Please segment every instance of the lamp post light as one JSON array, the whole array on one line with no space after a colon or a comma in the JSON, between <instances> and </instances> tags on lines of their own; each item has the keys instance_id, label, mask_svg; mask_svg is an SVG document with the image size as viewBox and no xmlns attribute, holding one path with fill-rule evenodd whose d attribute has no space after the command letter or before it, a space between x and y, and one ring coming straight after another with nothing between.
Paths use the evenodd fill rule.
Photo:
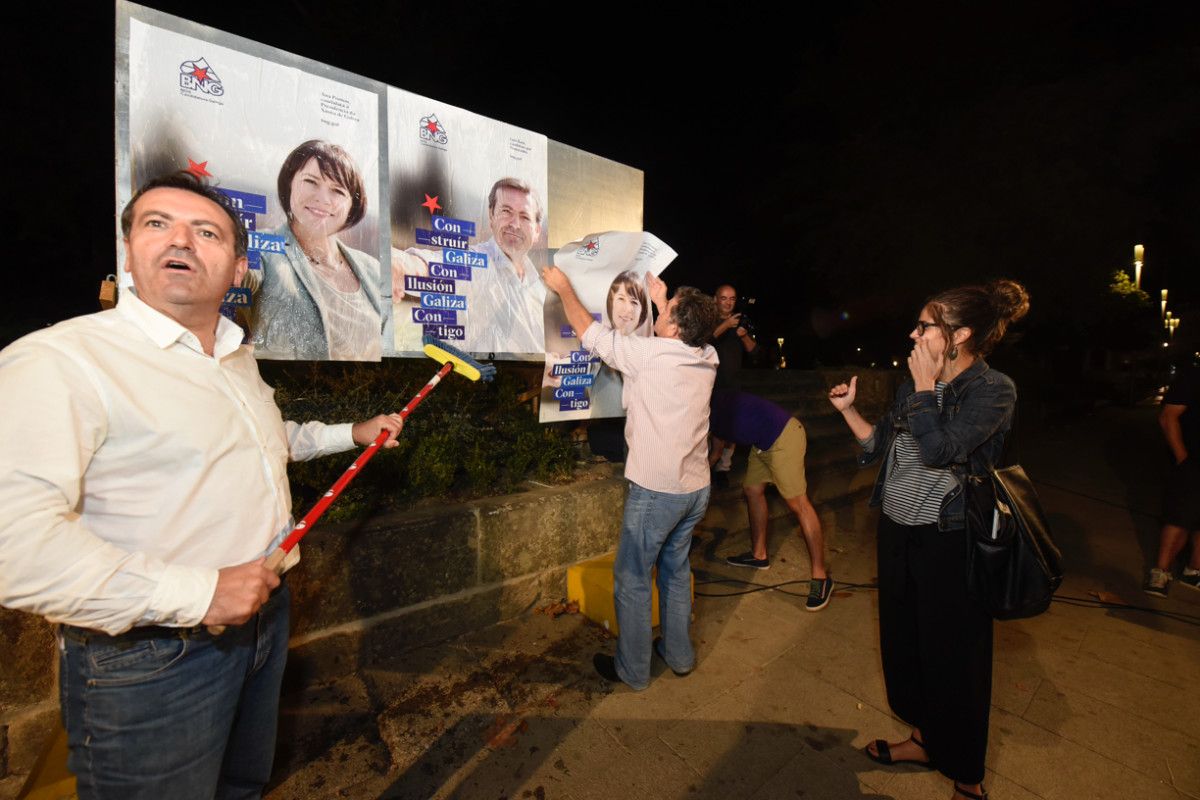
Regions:
<instances>
[{"instance_id":1,"label":"lamp post light","mask_svg":"<svg viewBox=\"0 0 1200 800\"><path fill-rule=\"evenodd\" d=\"M1168 299L1168 289L1161 289L1161 314L1165 320L1167 314L1166 310Z\"/></svg>"},{"instance_id":2,"label":"lamp post light","mask_svg":"<svg viewBox=\"0 0 1200 800\"><path fill-rule=\"evenodd\" d=\"M779 358L778 367L779 369L786 368L786 358L783 351L784 343L784 337L777 337L777 343L779 351Z\"/></svg>"},{"instance_id":3,"label":"lamp post light","mask_svg":"<svg viewBox=\"0 0 1200 800\"><path fill-rule=\"evenodd\" d=\"M1140 282L1141 272L1144 261L1144 245L1135 243L1134 251L1135 286L1140 290Z\"/></svg>"}]
</instances>

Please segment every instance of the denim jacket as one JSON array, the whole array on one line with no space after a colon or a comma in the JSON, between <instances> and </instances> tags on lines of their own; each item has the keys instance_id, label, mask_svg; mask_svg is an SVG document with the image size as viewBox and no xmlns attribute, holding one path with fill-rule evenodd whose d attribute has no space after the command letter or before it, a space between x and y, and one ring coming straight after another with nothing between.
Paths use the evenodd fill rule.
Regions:
<instances>
[{"instance_id":1,"label":"denim jacket","mask_svg":"<svg viewBox=\"0 0 1200 800\"><path fill-rule=\"evenodd\" d=\"M938 524L941 532L965 528L965 505L963 489L967 475L982 475L1001 458L1005 438L1012 426L1017 391L1012 380L980 359L949 383L944 392L942 410L938 409L934 391L916 392L911 378L900 386L892 407L875 426L871 450L863 452L858 461L862 467L884 456L869 505L876 506L882 503L884 483L888 474L893 441L899 430L909 429L916 441L922 462L930 467L948 468L958 484L943 498Z\"/></svg>"}]
</instances>

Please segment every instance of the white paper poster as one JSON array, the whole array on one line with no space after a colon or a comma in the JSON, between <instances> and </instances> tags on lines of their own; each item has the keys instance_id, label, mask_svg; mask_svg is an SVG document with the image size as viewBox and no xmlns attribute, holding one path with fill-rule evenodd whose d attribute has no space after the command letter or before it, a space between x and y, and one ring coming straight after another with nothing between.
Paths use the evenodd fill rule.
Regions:
<instances>
[{"instance_id":1,"label":"white paper poster","mask_svg":"<svg viewBox=\"0 0 1200 800\"><path fill-rule=\"evenodd\" d=\"M605 232L586 236L559 249L554 256L554 262L569 278L579 299L597 322L627 335L652 336L653 310L646 287L646 273L658 275L677 257L674 250L652 234L644 232ZM579 333L570 328L558 297L551 292L546 304L546 363L539 414L540 422L550 422L624 416L621 376L581 347Z\"/></svg>"}]
</instances>

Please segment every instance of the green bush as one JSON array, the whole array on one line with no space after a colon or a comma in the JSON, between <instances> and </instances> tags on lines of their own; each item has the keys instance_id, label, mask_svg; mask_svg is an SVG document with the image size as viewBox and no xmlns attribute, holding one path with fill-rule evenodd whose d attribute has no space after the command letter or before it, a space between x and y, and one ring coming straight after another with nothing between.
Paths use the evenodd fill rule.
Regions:
<instances>
[{"instance_id":1,"label":"green bush","mask_svg":"<svg viewBox=\"0 0 1200 800\"><path fill-rule=\"evenodd\" d=\"M378 453L326 514L325 521L352 519L378 511L405 508L430 497L458 499L511 492L530 477L546 482L569 478L576 456L565 426L539 424L530 406L517 398L540 378L541 365L501 364L494 383L475 383L451 374L408 418L398 446ZM353 422L391 411L399 411L437 370L434 361L389 359L379 364L346 364L307 362L260 362L264 379L276 389L276 400L285 418L298 421ZM307 511L359 454L349 453L289 465L295 516Z\"/></svg>"}]
</instances>

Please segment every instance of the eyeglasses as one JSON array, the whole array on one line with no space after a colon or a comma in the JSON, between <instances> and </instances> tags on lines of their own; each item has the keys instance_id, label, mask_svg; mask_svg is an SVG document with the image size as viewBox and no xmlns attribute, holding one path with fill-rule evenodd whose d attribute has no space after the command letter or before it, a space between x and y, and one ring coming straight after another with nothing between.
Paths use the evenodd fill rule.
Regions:
<instances>
[{"instance_id":1,"label":"eyeglasses","mask_svg":"<svg viewBox=\"0 0 1200 800\"><path fill-rule=\"evenodd\" d=\"M919 330L919 337L923 336L926 331L930 328L936 328L940 326L935 322L929 322L922 320L917 320L914 327ZM950 325L948 327L951 332L962 327L961 325Z\"/></svg>"},{"instance_id":2,"label":"eyeglasses","mask_svg":"<svg viewBox=\"0 0 1200 800\"><path fill-rule=\"evenodd\" d=\"M926 331L930 328L934 328L938 327L937 322L929 322L922 320L917 320L914 327L919 330L918 336L923 336Z\"/></svg>"}]
</instances>

